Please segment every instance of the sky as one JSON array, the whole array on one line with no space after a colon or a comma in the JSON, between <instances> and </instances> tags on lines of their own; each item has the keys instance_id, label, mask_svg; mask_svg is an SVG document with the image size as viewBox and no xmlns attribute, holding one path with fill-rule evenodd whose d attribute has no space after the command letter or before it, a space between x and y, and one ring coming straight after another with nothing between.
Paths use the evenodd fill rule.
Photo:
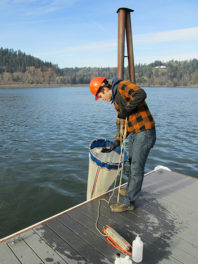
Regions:
<instances>
[{"instance_id":1,"label":"sky","mask_svg":"<svg viewBox=\"0 0 198 264\"><path fill-rule=\"evenodd\" d=\"M57 64L60 68L71 67L117 67L117 61L118 18L117 10L121 7L125 7L135 10L131 14L131 19L133 39L134 58L135 64L148 64L157 60L164 62L172 60L190 60L194 58L198 59L198 0L107 0L0 0L0 47L21 51L45 61Z\"/></svg>"}]
</instances>

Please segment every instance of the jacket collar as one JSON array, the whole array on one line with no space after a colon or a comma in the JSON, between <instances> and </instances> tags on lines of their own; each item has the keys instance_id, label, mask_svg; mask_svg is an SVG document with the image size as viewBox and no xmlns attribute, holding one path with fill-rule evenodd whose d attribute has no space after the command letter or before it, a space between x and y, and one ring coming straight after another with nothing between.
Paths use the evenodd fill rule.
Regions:
<instances>
[{"instance_id":1,"label":"jacket collar","mask_svg":"<svg viewBox=\"0 0 198 264\"><path fill-rule=\"evenodd\" d=\"M119 82L123 80L119 78L113 78L112 81L112 94L111 103L113 103L114 102L118 87L118 84L121 83Z\"/></svg>"}]
</instances>

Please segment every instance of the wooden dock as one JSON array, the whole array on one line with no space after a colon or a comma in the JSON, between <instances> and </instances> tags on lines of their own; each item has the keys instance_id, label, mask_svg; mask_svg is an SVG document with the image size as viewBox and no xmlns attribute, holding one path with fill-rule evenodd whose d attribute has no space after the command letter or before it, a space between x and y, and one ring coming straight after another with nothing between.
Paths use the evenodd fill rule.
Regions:
<instances>
[{"instance_id":1,"label":"wooden dock","mask_svg":"<svg viewBox=\"0 0 198 264\"><path fill-rule=\"evenodd\" d=\"M147 174L144 180L142 193L137 202L137 207L135 211L119 213L112 213L105 201L101 201L100 214L98 225L100 229L106 224L114 228L119 233L130 243L138 233L144 242L144 254L142 263L153 264L179 263L190 264L198 264L198 180L194 178L174 172L159 169ZM56 264L69 263L114 263L115 256L118 250L113 248L100 233L96 230L95 226L98 213L99 200L102 198L109 200L110 192L101 197L79 205L10 236L0 240L0 264L43 264L52 263ZM117 198L117 189L111 202Z\"/></svg>"}]
</instances>

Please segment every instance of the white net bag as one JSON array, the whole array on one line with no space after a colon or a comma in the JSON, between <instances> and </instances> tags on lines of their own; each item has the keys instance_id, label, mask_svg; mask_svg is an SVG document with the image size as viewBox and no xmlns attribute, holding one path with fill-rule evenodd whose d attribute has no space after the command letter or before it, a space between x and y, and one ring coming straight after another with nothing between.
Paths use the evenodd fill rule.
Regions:
<instances>
[{"instance_id":1,"label":"white net bag","mask_svg":"<svg viewBox=\"0 0 198 264\"><path fill-rule=\"evenodd\" d=\"M109 188L115 180L120 171L122 167L122 163L126 161L127 157L126 153L121 153L121 148L117 147L112 151L108 153L101 152L103 147L108 147L113 142L103 139L98 139L93 141L92 141L89 147L89 170L88 174L87 193L87 200L101 195L105 193Z\"/></svg>"}]
</instances>

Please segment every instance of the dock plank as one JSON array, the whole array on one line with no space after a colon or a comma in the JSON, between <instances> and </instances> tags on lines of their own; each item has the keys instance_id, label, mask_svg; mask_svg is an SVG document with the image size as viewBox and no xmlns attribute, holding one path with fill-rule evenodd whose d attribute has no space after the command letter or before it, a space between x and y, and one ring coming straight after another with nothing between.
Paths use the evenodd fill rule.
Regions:
<instances>
[{"instance_id":1,"label":"dock plank","mask_svg":"<svg viewBox=\"0 0 198 264\"><path fill-rule=\"evenodd\" d=\"M198 209L197 205L198 199L197 195L198 187L198 180L191 177L187 177L176 173L165 172L160 174L161 177L167 179L171 182L173 177L176 183L172 185L171 189L166 186L161 190L151 187L144 188L144 195L145 199L150 198L152 192L152 197L156 199L162 206L168 210L173 214L175 214L177 218L181 223L184 229L187 228L188 232L194 235L194 231L198 229ZM155 172L155 174L149 175L149 178L146 177L145 181L154 181L154 176L159 178L159 173L157 176ZM185 193L188 193L188 199L185 195ZM183 185L179 184L181 179L182 184ZM174 190L173 185L175 188Z\"/></svg>"},{"instance_id":2,"label":"dock plank","mask_svg":"<svg viewBox=\"0 0 198 264\"><path fill-rule=\"evenodd\" d=\"M22 237L19 236L18 238L10 239L12 240L7 243L8 245L12 250L16 256L22 264L44 264L44 263L35 253L25 242L22 238Z\"/></svg>"},{"instance_id":3,"label":"dock plank","mask_svg":"<svg viewBox=\"0 0 198 264\"><path fill-rule=\"evenodd\" d=\"M178 245L177 240L181 240L182 238L184 246L180 244L182 250L186 251L193 255L193 256L197 256L198 248L198 237L193 234L188 233L188 229L180 228L180 230L176 235L175 233L174 238L175 240ZM156 207L150 204L145 202L143 206L142 207L145 211L150 212L153 214L157 214L158 213ZM168 222L166 225L166 223L168 220L163 219L164 218L159 215L159 221L165 225L163 226L167 226L168 229ZM178 226L179 225L182 223L178 222Z\"/></svg>"},{"instance_id":4,"label":"dock plank","mask_svg":"<svg viewBox=\"0 0 198 264\"><path fill-rule=\"evenodd\" d=\"M52 262L62 264L66 264L67 262L62 259L58 254L41 239L33 230L30 230L23 235L23 239L30 248L42 259L43 263L48 264L46 263Z\"/></svg>"},{"instance_id":5,"label":"dock plank","mask_svg":"<svg viewBox=\"0 0 198 264\"><path fill-rule=\"evenodd\" d=\"M65 263L74 264L83 264L87 263L85 259L67 243L59 236L45 224L46 225L41 225L35 228L34 230L45 242L47 244L59 255L67 262Z\"/></svg>"},{"instance_id":6,"label":"dock plank","mask_svg":"<svg viewBox=\"0 0 198 264\"><path fill-rule=\"evenodd\" d=\"M87 264L88 263L113 263L110 261L102 255L93 247L89 244L88 245L81 236L79 236L76 234L71 230L65 226L60 222L57 220L53 220L48 223L48 226L52 229L63 239L70 244L70 246L79 252L81 256L85 258L87 260Z\"/></svg>"},{"instance_id":7,"label":"dock plank","mask_svg":"<svg viewBox=\"0 0 198 264\"><path fill-rule=\"evenodd\" d=\"M94 248L94 250L99 251L99 253L113 262L115 255L114 257L111 250L111 246L105 241L107 240L103 240L103 237L98 235L97 230L94 228L91 229L86 227L86 225L83 226L80 222L77 222L76 219L72 218L67 214L63 214L58 220L72 230L72 229L75 230L75 234L76 234L84 239L88 246L90 246ZM81 221L82 223L82 214L81 216ZM83 222L85 220L83 215Z\"/></svg>"},{"instance_id":8,"label":"dock plank","mask_svg":"<svg viewBox=\"0 0 198 264\"><path fill-rule=\"evenodd\" d=\"M197 209L196 203L195 205L191 203L192 199L198 200L197 199L198 182L195 178L176 173L175 172L163 171L159 172L157 171L144 178L144 191L150 190L149 191L149 193L156 194L158 198L159 197L168 197L168 199L172 199L172 201L176 203L178 202L178 196L180 204L183 203L196 209ZM150 185L147 185L149 181ZM177 199L175 199L175 196L177 196ZM197 210L194 211L197 213Z\"/></svg>"},{"instance_id":9,"label":"dock plank","mask_svg":"<svg viewBox=\"0 0 198 264\"><path fill-rule=\"evenodd\" d=\"M14 254L8 246L7 244L2 244L0 247L0 263L3 264L21 264Z\"/></svg>"}]
</instances>

